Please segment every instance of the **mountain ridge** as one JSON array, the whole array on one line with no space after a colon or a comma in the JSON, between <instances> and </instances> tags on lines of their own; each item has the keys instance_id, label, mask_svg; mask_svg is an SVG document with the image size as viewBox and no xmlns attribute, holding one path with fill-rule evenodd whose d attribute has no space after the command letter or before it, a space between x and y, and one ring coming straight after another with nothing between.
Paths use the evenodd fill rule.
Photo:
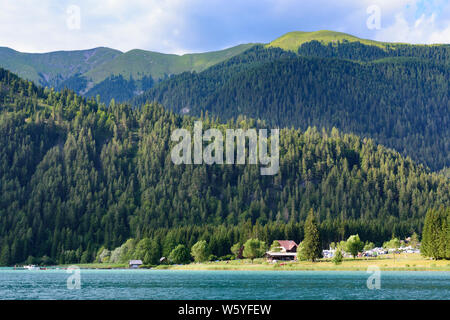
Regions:
<instances>
[{"instance_id":1,"label":"mountain ridge","mask_svg":"<svg viewBox=\"0 0 450 320\"><path fill-rule=\"evenodd\" d=\"M278 47L282 49L296 52L300 46L304 43L309 42L314 40L323 43L323 44L334 43L341 41L360 42L364 44L373 45L380 47L385 47L386 42L381 42L373 40L365 39L354 36L350 34L339 32L327 30L320 30L316 31L309 32L299 31L293 31L286 33L274 40L267 44L267 47Z\"/></svg>"},{"instance_id":2,"label":"mountain ridge","mask_svg":"<svg viewBox=\"0 0 450 320\"><path fill-rule=\"evenodd\" d=\"M127 79L141 80L145 76L152 77L156 82L171 75L187 71L200 71L242 52L256 44L248 44L242 44L221 50L199 53L190 53L181 55L161 53L139 49L135 49L124 52L106 47L99 47L82 50L61 50L43 53L25 53L6 47L0 47L0 66L40 85L54 87L60 89L67 83L77 83L70 89L75 89L79 93L86 94L92 87L113 76L121 76Z\"/></svg>"},{"instance_id":3,"label":"mountain ridge","mask_svg":"<svg viewBox=\"0 0 450 320\"><path fill-rule=\"evenodd\" d=\"M426 46L436 46L447 45L443 43L425 44L418 44L398 42L390 42L367 39L358 37L347 33L327 30L319 30L310 32L300 31L294 31L288 32L277 38L266 45L268 47L277 47L286 50L297 52L298 48L303 44L312 41L317 41L323 44L328 44L330 43L335 44L339 42L359 42L366 45L370 45L385 49L391 46L403 45Z\"/></svg>"},{"instance_id":4,"label":"mountain ridge","mask_svg":"<svg viewBox=\"0 0 450 320\"><path fill-rule=\"evenodd\" d=\"M122 52L112 49L103 47L99 47L86 50L62 51L57 51L46 53L24 53L16 51L12 49L4 47L0 49L0 62L1 66L18 74L18 75L41 85L48 86L57 87L60 81L85 72L94 67L102 64L112 59Z\"/></svg>"},{"instance_id":5,"label":"mountain ridge","mask_svg":"<svg viewBox=\"0 0 450 320\"><path fill-rule=\"evenodd\" d=\"M340 42L360 43L386 50L386 48L400 45L396 43L381 42L368 39L364 39L345 33L326 30L320 30L311 32L295 31L286 33L268 43L246 43L219 50L179 55L139 49L134 49L124 52L106 47L99 47L82 50L62 50L44 53L24 53L5 47L0 47L0 66L13 72L24 78L44 86L54 87L59 90L67 87L74 90L78 93L88 97L99 95L103 102L108 102L113 98L119 101L125 101L149 89L158 83L172 76L185 72L200 72L237 55L243 54L247 50L257 45L262 45L268 48L279 48L290 52L297 53L299 47L307 43L316 41L322 44L331 44L335 46Z\"/></svg>"}]
</instances>

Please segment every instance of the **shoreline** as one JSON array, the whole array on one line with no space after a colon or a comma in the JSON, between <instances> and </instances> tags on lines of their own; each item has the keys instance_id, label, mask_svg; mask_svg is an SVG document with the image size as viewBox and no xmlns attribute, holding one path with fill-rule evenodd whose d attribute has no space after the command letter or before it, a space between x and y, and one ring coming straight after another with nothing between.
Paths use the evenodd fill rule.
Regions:
<instances>
[{"instance_id":1,"label":"shoreline","mask_svg":"<svg viewBox=\"0 0 450 320\"><path fill-rule=\"evenodd\" d=\"M171 267L167 268L148 268L150 269L142 268L148 270L158 270L181 271L284 271L282 272L291 271L298 271L329 272L339 272L343 271L348 272L366 272L368 269L360 268L328 268L317 269L311 268L260 268L256 269L248 268L209 268L201 267L195 268L187 267L189 268L177 267ZM406 268L400 267L398 268L380 268L380 271L387 272L450 272L450 267L441 269L437 268L416 268L418 267Z\"/></svg>"},{"instance_id":2,"label":"shoreline","mask_svg":"<svg viewBox=\"0 0 450 320\"><path fill-rule=\"evenodd\" d=\"M423 271L450 272L450 260L433 260L424 258L418 254L408 254L394 255L390 254L385 256L380 256L376 258L358 258L354 259L350 258L344 259L341 264L336 265L329 259L322 259L316 262L307 261L270 263L262 259L255 259L253 263L249 260L234 260L184 264L186 265L170 265L144 266L138 269L155 270L220 271L367 271L368 267L377 267L382 271ZM126 264L92 263L94 264L72 264L82 269L117 269L129 269ZM69 265L61 265L60 267L69 267Z\"/></svg>"}]
</instances>

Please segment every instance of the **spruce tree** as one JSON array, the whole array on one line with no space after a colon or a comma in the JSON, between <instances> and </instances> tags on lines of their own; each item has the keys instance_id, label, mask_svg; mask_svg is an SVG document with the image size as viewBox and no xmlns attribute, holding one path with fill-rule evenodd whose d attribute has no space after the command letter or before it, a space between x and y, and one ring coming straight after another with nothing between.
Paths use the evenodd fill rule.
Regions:
<instances>
[{"instance_id":1,"label":"spruce tree","mask_svg":"<svg viewBox=\"0 0 450 320\"><path fill-rule=\"evenodd\" d=\"M335 252L335 254L332 259L332 262L336 265L337 265L341 264L343 260L343 256L342 252L340 248L337 248Z\"/></svg>"},{"instance_id":2,"label":"spruce tree","mask_svg":"<svg viewBox=\"0 0 450 320\"><path fill-rule=\"evenodd\" d=\"M435 250L433 246L433 239L431 231L433 227L434 209L429 209L426 214L424 224L422 235L421 252L422 255L425 256L432 257Z\"/></svg>"},{"instance_id":3,"label":"spruce tree","mask_svg":"<svg viewBox=\"0 0 450 320\"><path fill-rule=\"evenodd\" d=\"M6 244L4 244L1 250L0 255L0 265L3 266L8 266L10 262L10 250L8 245Z\"/></svg>"},{"instance_id":4,"label":"spruce tree","mask_svg":"<svg viewBox=\"0 0 450 320\"><path fill-rule=\"evenodd\" d=\"M304 232L305 236L303 242L303 248L306 258L314 262L317 259L321 258L322 254L320 236L318 226L313 210L311 209L305 222L304 228Z\"/></svg>"},{"instance_id":5,"label":"spruce tree","mask_svg":"<svg viewBox=\"0 0 450 320\"><path fill-rule=\"evenodd\" d=\"M429 209L426 214L422 238L421 252L423 256L431 257L434 259L441 259L445 257L446 245L446 237L445 233L446 227L446 222L445 211L442 206L439 210L433 209Z\"/></svg>"},{"instance_id":6,"label":"spruce tree","mask_svg":"<svg viewBox=\"0 0 450 320\"><path fill-rule=\"evenodd\" d=\"M447 220L446 211L443 206L441 206L438 211L438 243L438 255L439 259L443 259L446 258L447 248L448 247L447 242Z\"/></svg>"},{"instance_id":7,"label":"spruce tree","mask_svg":"<svg viewBox=\"0 0 450 320\"><path fill-rule=\"evenodd\" d=\"M446 213L447 217L446 222L446 245L447 243L446 250L446 259L450 259L450 207L446 209Z\"/></svg>"}]
</instances>

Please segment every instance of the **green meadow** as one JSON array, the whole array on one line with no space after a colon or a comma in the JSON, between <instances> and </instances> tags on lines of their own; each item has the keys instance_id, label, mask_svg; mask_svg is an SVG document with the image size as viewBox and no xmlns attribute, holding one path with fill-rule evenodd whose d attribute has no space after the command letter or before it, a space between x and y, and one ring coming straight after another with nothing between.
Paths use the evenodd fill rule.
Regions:
<instances>
[{"instance_id":1,"label":"green meadow","mask_svg":"<svg viewBox=\"0 0 450 320\"><path fill-rule=\"evenodd\" d=\"M390 254L373 258L347 258L343 260L341 264L336 265L329 259L321 259L315 262L306 261L284 262L271 263L262 258L253 260L247 259L224 261L218 261L199 263L192 263L184 265L170 265L144 266L144 268L172 270L237 270L242 271L246 270L251 271L274 270L291 271L365 271L370 267L377 266L382 271L450 271L450 260L434 260L422 257L420 254L404 254ZM76 264L77 267L88 269L116 269L127 268L127 264L90 263L92 264Z\"/></svg>"}]
</instances>

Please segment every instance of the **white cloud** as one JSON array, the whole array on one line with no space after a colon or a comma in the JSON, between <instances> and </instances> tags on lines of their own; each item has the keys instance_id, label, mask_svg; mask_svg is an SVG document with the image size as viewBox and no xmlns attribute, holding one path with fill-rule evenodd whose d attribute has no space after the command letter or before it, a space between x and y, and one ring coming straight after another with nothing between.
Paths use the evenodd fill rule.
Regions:
<instances>
[{"instance_id":1,"label":"white cloud","mask_svg":"<svg viewBox=\"0 0 450 320\"><path fill-rule=\"evenodd\" d=\"M81 22L80 29L68 28L67 20L69 16L66 9L73 3L47 0L34 1L24 0L11 1L5 0L0 0L0 46L8 46L20 51L33 52L44 52L54 50L68 50L106 46L126 51L136 48L143 48L171 52L179 52L184 50L173 39L175 30L184 30L184 12L188 2L180 0L159 0L147 1L139 0L117 1L112 0L102 1L79 1L74 4L80 7L81 15Z\"/></svg>"},{"instance_id":2,"label":"white cloud","mask_svg":"<svg viewBox=\"0 0 450 320\"><path fill-rule=\"evenodd\" d=\"M400 13L395 16L395 23L379 31L376 35L376 39L384 41L399 42L403 42L423 44L450 43L450 21L447 22L447 27L441 28L436 21L436 14L427 15L423 14L418 18L408 22L403 13Z\"/></svg>"},{"instance_id":3,"label":"white cloud","mask_svg":"<svg viewBox=\"0 0 450 320\"><path fill-rule=\"evenodd\" d=\"M424 43L441 42L450 43L450 3L446 0L430 0L424 4L423 0L315 0L164 0L106 0L102 1L86 0L38 0L0 0L0 46L7 46L24 52L43 52L57 50L83 49L101 46L105 46L127 51L136 48L172 53L194 52L218 49L244 42L267 42L288 31L299 30L309 31L327 29L350 33L361 37L372 38L384 41L394 41ZM372 5L378 5L381 9L381 30L368 30L366 23L367 16L366 8ZM80 29L67 27L67 8L71 5L80 6L81 14ZM422 14L416 15L421 10L425 10Z\"/></svg>"}]
</instances>

